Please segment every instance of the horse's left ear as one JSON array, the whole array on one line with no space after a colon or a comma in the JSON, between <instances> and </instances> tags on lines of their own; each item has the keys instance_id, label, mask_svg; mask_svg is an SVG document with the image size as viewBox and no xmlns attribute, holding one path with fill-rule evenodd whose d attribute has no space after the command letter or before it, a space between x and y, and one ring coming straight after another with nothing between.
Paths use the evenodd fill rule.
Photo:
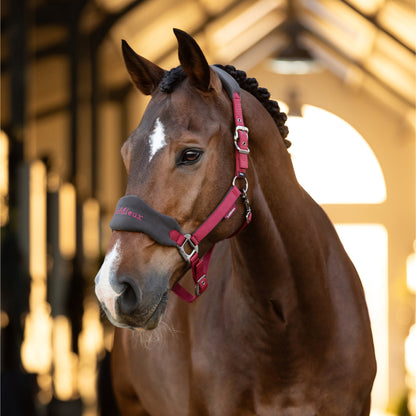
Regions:
<instances>
[{"instance_id":1,"label":"horse's left ear","mask_svg":"<svg viewBox=\"0 0 416 416\"><path fill-rule=\"evenodd\" d=\"M217 74L210 67L202 51L197 43L190 35L183 31L178 29L173 29L178 41L178 54L181 65L193 86L204 92L216 91L218 94L222 88L221 82Z\"/></svg>"}]
</instances>

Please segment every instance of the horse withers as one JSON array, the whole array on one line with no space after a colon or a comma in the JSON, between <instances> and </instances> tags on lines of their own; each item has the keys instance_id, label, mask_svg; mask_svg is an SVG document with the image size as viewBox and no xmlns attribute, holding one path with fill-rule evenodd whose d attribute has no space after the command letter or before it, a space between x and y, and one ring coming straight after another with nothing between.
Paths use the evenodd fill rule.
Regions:
<instances>
[{"instance_id":1,"label":"horse withers","mask_svg":"<svg viewBox=\"0 0 416 416\"><path fill-rule=\"evenodd\" d=\"M128 176L126 195L119 201L111 225L113 231L105 260L96 278L96 294L110 321L116 326L112 356L112 382L122 415L193 415L240 416L247 415L360 416L369 415L371 391L376 369L369 317L360 280L331 223L323 211L298 184L287 148L285 116L264 88L259 88L256 81L230 66L210 66L194 38L175 28L181 66L167 71L138 55L123 41L124 60L134 85L151 99L139 125L124 144L121 151Z\"/></svg>"}]
</instances>

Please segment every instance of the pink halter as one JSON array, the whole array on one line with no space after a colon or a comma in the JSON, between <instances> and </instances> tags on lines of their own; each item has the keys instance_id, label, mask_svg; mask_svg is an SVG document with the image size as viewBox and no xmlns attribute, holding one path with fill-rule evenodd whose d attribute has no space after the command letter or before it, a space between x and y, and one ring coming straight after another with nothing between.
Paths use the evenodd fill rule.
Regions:
<instances>
[{"instance_id":1,"label":"pink halter","mask_svg":"<svg viewBox=\"0 0 416 416\"><path fill-rule=\"evenodd\" d=\"M195 283L195 294L191 294L181 286L178 282L174 284L171 290L185 301L192 302L206 290L208 283L206 276L214 246L199 259L198 251L200 242L224 219L230 218L236 210L235 203L240 196L244 203L246 211L246 221L238 231L239 232L251 222L252 214L247 195L248 183L245 174L248 164L248 130L244 125L242 112L240 87L233 77L218 67L212 66L220 78L224 87L232 101L233 105L234 118L236 127L234 137L236 166L234 178L230 189L224 198L213 212L197 229L193 234L183 234L179 225L174 218L164 215L154 210L138 197L131 194L120 199L110 225L113 230L125 231L144 232L160 244L170 246L176 246L184 260L191 265L193 279ZM242 191L235 185L238 179L245 180L245 187Z\"/></svg>"}]
</instances>

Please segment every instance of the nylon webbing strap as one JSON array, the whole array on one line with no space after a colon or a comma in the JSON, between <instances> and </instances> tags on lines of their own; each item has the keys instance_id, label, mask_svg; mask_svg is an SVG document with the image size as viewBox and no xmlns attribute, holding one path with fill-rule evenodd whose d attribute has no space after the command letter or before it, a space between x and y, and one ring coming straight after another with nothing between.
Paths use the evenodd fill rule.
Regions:
<instances>
[{"instance_id":1,"label":"nylon webbing strap","mask_svg":"<svg viewBox=\"0 0 416 416\"><path fill-rule=\"evenodd\" d=\"M234 138L237 151L236 160L236 176L241 177L245 175L245 172L248 167L248 155L249 151L248 146L248 130L244 125L241 102L241 88L235 79L225 71L215 66L211 66L215 71L221 80L223 86L233 104L233 111L236 130Z\"/></svg>"},{"instance_id":2,"label":"nylon webbing strap","mask_svg":"<svg viewBox=\"0 0 416 416\"><path fill-rule=\"evenodd\" d=\"M225 89L231 101L233 101L234 95L234 93L237 93L240 97L241 95L241 89L239 85L235 79L229 74L225 71L218 67L214 65L210 67L216 72L220 79L222 83L223 88Z\"/></svg>"}]
</instances>

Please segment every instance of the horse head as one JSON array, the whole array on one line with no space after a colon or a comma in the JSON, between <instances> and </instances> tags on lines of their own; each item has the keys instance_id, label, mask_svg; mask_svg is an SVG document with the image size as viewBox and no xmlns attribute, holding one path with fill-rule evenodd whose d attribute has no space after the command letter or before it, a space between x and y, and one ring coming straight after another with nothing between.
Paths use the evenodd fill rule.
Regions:
<instances>
[{"instance_id":1,"label":"horse head","mask_svg":"<svg viewBox=\"0 0 416 416\"><path fill-rule=\"evenodd\" d=\"M125 64L133 83L143 94L152 96L139 125L124 144L121 152L128 176L126 197L121 199L116 211L117 222L129 221L133 228L114 225L107 253L103 264L96 278L96 293L110 321L120 327L152 329L156 327L164 313L170 291L192 266L190 258L195 250L196 243L189 240L180 241L175 238L169 243L169 237L161 225L165 220L178 231L178 236L191 234L201 226L224 198L235 176L235 159L233 109L231 101L216 70L208 64L204 55L194 39L184 32L175 29L181 66L168 72L137 54L123 41L122 48ZM229 210L198 245L199 257L209 252L215 243L228 237L240 229L247 216L247 202L234 190L235 197ZM244 175L236 180L247 198L244 187Z\"/></svg>"}]
</instances>

